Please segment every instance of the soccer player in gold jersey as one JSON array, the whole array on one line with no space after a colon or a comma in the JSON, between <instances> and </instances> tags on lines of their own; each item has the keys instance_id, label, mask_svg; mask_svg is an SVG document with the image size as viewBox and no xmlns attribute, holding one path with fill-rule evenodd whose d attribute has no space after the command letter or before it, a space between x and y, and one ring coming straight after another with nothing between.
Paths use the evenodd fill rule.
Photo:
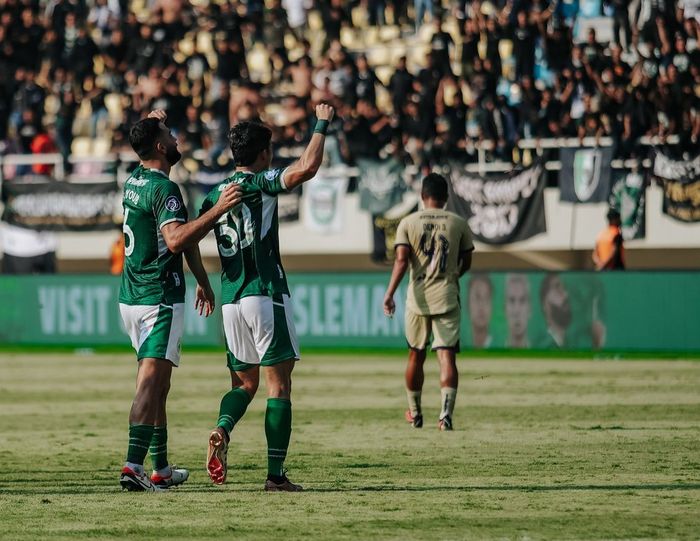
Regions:
<instances>
[{"instance_id":1,"label":"soccer player in gold jersey","mask_svg":"<svg viewBox=\"0 0 700 541\"><path fill-rule=\"evenodd\" d=\"M423 179L421 196L424 208L404 218L398 226L395 243L396 257L389 285L384 298L384 311L387 316L393 316L395 309L394 295L406 271L410 269L405 315L405 328L409 351L408 363L405 376L409 409L406 413L406 420L416 428L422 427L421 395L424 379L424 364L428 345L432 335L432 349L437 352L440 365L441 409L438 426L442 430L452 430L452 419L458 384L458 373L456 365L456 354L459 350L460 316L458 279L471 267L473 248L472 234L465 219L444 209L448 198L447 180L439 174L431 173Z\"/></svg>"}]
</instances>

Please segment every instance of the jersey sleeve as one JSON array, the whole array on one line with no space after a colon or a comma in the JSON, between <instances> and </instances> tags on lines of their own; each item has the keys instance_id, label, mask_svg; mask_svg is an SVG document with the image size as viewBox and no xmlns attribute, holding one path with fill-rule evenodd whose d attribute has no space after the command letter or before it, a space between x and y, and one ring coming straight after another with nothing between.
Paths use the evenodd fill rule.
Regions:
<instances>
[{"instance_id":1,"label":"jersey sleeve","mask_svg":"<svg viewBox=\"0 0 700 541\"><path fill-rule=\"evenodd\" d=\"M179 186L173 182L164 182L158 184L154 191L153 202L153 211L157 221L158 229L171 222L186 222L188 217L186 208L184 204Z\"/></svg>"},{"instance_id":2,"label":"jersey sleeve","mask_svg":"<svg viewBox=\"0 0 700 541\"><path fill-rule=\"evenodd\" d=\"M284 173L286 169L277 168L264 171L253 176L248 181L256 186L261 190L269 195L276 195L287 190L284 181Z\"/></svg>"},{"instance_id":3,"label":"jersey sleeve","mask_svg":"<svg viewBox=\"0 0 700 541\"><path fill-rule=\"evenodd\" d=\"M213 207L215 203L217 198L216 194L220 193L220 188L221 187L217 186L212 189L203 201L199 210L198 216L201 216L207 212Z\"/></svg>"},{"instance_id":4,"label":"jersey sleeve","mask_svg":"<svg viewBox=\"0 0 700 541\"><path fill-rule=\"evenodd\" d=\"M410 246L410 241L409 241L407 220L404 219L400 221L396 231L396 234L394 242L394 246L405 245Z\"/></svg>"},{"instance_id":5,"label":"jersey sleeve","mask_svg":"<svg viewBox=\"0 0 700 541\"><path fill-rule=\"evenodd\" d=\"M469 252L474 251L474 246L471 231L466 221L465 220L462 235L460 241L460 253Z\"/></svg>"}]
</instances>

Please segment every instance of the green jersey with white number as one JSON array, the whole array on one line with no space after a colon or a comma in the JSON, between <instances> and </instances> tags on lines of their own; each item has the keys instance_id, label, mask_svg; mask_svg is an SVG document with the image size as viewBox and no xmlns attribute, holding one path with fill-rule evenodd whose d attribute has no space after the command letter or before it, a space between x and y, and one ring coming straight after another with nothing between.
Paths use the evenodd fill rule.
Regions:
<instances>
[{"instance_id":1,"label":"green jersey with white number","mask_svg":"<svg viewBox=\"0 0 700 541\"><path fill-rule=\"evenodd\" d=\"M279 247L277 194L285 190L282 169L271 169L259 173L245 172L238 172L213 189L206 198L200 211L200 215L209 210L218 200L223 189L232 182L240 184L244 190L242 202L220 218L214 229L222 267L222 304L230 304L244 297L257 295L270 296L289 293L285 273L282 266Z\"/></svg>"},{"instance_id":2,"label":"green jersey with white number","mask_svg":"<svg viewBox=\"0 0 700 541\"><path fill-rule=\"evenodd\" d=\"M185 288L182 257L181 253L175 254L169 251L161 232L163 225L176 221L187 222L187 215L179 187L163 172L138 166L124 184L123 201L124 216L123 231L125 239L125 260L119 298L120 303L131 305L151 305L180 303L184 302Z\"/></svg>"}]
</instances>

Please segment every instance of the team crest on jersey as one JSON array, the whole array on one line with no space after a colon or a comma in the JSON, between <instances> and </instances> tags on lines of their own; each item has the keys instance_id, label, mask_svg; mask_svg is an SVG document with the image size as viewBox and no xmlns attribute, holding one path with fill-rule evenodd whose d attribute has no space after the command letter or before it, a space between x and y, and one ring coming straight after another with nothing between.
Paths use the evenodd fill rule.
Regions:
<instances>
[{"instance_id":1,"label":"team crest on jersey","mask_svg":"<svg viewBox=\"0 0 700 541\"><path fill-rule=\"evenodd\" d=\"M181 207L181 203L179 199L175 196L170 196L166 201L165 206L168 211L173 212L179 211Z\"/></svg>"},{"instance_id":2,"label":"team crest on jersey","mask_svg":"<svg viewBox=\"0 0 700 541\"><path fill-rule=\"evenodd\" d=\"M272 170L268 170L265 174L265 179L271 181L275 179L278 174L279 170L280 169L274 169Z\"/></svg>"}]
</instances>

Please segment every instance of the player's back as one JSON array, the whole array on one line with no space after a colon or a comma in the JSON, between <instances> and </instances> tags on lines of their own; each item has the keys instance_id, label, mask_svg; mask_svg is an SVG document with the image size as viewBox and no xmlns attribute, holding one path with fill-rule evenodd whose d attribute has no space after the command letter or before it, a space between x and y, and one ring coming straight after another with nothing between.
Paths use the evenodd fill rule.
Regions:
<instances>
[{"instance_id":1,"label":"player's back","mask_svg":"<svg viewBox=\"0 0 700 541\"><path fill-rule=\"evenodd\" d=\"M243 189L243 199L241 203L220 218L214 229L222 268L222 304L232 303L244 297L256 295L271 296L289 294L288 288L279 250L278 215L277 194L285 189L282 180L282 170L274 169L257 173L247 172L237 172L210 192L203 205L200 213L205 212L215 204L225 186L232 182L240 184Z\"/></svg>"},{"instance_id":2,"label":"player's back","mask_svg":"<svg viewBox=\"0 0 700 541\"><path fill-rule=\"evenodd\" d=\"M123 194L125 253L125 259L119 299L121 303L133 305L151 305L180 303L184 301L185 286L182 259L182 255L170 252L161 233L161 227L173 221L185 222L187 218L179 187L161 171L149 169L139 166L126 181Z\"/></svg>"},{"instance_id":3,"label":"player's back","mask_svg":"<svg viewBox=\"0 0 700 541\"><path fill-rule=\"evenodd\" d=\"M397 229L396 245L407 245L411 247L410 270L410 278L407 305L413 312L424 315L445 313L457 307L459 302L459 286L460 266L463 253L473 250L472 236L466 220L453 213L440 209L426 209L414 213L403 219Z\"/></svg>"}]
</instances>

